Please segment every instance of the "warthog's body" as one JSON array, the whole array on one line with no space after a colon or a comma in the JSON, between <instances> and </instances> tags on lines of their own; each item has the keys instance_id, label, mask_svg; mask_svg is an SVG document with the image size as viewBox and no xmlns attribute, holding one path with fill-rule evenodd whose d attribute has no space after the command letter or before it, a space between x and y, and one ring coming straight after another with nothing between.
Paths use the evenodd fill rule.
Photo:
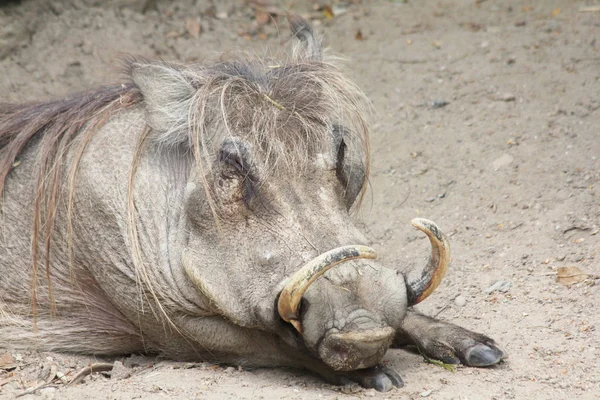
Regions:
<instances>
[{"instance_id":1,"label":"warthog's body","mask_svg":"<svg viewBox=\"0 0 600 400\"><path fill-rule=\"evenodd\" d=\"M396 269L362 259L347 261L327 272L305 292L299 309L278 298L300 266L332 248L366 242L350 220L349 211L362 193L368 173L368 135L362 113L363 96L335 67L321 61L319 44L301 20L292 21L306 48L283 64L237 59L207 67L130 61L131 82L53 102L18 106L0 105L0 177L4 179L0 226L0 348L33 349L114 355L136 352L162 353L176 359L199 359L256 366L292 365L316 371L334 383L347 378L383 390L402 383L396 372L377 366L390 345L417 344L429 356L472 365L492 365L503 357L491 339L415 313L407 309L436 287L432 281L444 252L436 254L436 242L443 251L442 234L425 221L434 249L432 264L405 277ZM352 251L346 250L340 257L354 257Z\"/></svg>"}]
</instances>

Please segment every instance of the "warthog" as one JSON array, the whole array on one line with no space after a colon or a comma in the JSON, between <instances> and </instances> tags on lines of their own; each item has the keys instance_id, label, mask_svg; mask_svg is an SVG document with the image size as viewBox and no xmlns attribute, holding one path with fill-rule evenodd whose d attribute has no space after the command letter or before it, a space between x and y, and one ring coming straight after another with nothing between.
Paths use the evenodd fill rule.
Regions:
<instances>
[{"instance_id":1,"label":"warthog","mask_svg":"<svg viewBox=\"0 0 600 400\"><path fill-rule=\"evenodd\" d=\"M383 391L403 384L397 373L380 363L390 346L416 345L427 357L474 366L490 366L505 357L492 339L418 313L409 307L426 298L437 286L450 259L448 241L434 223L418 218L412 223L429 237L433 251L427 266L402 273L399 268L380 265L349 217L362 198L369 171L368 129L364 118L365 98L335 65L323 61L321 44L308 24L299 18L289 18L296 39L294 51L279 61L238 55L211 65L179 65L135 59L125 61L128 81L52 102L0 106L0 190L2 194L0 230L0 348L112 355L158 353L176 360L203 360L248 366L288 366L309 369L336 385L352 381Z\"/></svg>"}]
</instances>

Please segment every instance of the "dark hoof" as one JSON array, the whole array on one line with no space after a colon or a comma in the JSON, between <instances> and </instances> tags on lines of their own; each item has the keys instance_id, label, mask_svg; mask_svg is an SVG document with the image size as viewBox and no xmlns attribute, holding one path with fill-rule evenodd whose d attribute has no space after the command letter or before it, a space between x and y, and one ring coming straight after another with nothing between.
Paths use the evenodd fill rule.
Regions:
<instances>
[{"instance_id":1,"label":"dark hoof","mask_svg":"<svg viewBox=\"0 0 600 400\"><path fill-rule=\"evenodd\" d=\"M357 383L363 387L368 389L372 388L381 392L386 392L390 390L394 387L403 387L404 383L401 377L391 368L380 365L374 367L362 370L357 370L348 372L348 378Z\"/></svg>"},{"instance_id":2,"label":"dark hoof","mask_svg":"<svg viewBox=\"0 0 600 400\"><path fill-rule=\"evenodd\" d=\"M488 367L496 364L506 357L505 353L502 350L495 346L490 346L482 344L478 344L466 350L464 358L463 364L474 367Z\"/></svg>"},{"instance_id":3,"label":"dark hoof","mask_svg":"<svg viewBox=\"0 0 600 400\"><path fill-rule=\"evenodd\" d=\"M430 341L418 345L419 351L428 358L442 361L447 364L456 364L461 363L464 365L474 367L488 367L497 364L507 357L506 353L496 346L495 342L491 339L483 335L468 331L461 328L458 332L455 330L452 335L443 338L438 337L436 341Z\"/></svg>"}]
</instances>

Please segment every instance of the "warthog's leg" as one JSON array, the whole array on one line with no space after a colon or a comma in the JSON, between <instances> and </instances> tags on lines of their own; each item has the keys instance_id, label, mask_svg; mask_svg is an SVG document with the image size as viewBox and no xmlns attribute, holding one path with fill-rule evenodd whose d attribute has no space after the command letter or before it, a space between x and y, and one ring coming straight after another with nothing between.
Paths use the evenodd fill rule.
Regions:
<instances>
[{"instance_id":1,"label":"warthog's leg","mask_svg":"<svg viewBox=\"0 0 600 400\"><path fill-rule=\"evenodd\" d=\"M461 363L468 366L479 367L491 366L501 361L506 355L496 344L494 340L484 335L473 332L450 323L445 322L423 315L412 309L409 309L401 327L397 334L392 346L397 347L409 345L416 345L425 356L451 364Z\"/></svg>"}]
</instances>

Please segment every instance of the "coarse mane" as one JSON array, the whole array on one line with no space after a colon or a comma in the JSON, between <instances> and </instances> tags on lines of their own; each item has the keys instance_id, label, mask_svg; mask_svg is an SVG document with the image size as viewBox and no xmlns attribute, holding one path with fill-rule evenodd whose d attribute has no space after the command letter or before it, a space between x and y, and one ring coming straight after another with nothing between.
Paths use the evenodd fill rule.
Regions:
<instances>
[{"instance_id":1,"label":"coarse mane","mask_svg":"<svg viewBox=\"0 0 600 400\"><path fill-rule=\"evenodd\" d=\"M20 105L0 104L0 195L12 169L19 165L19 157L30 144L37 153L35 196L32 226L32 283L33 311L35 315L38 266L43 260L47 280L50 287L50 262L57 211L60 202L68 203L67 232L71 234L71 212L77 167L83 156L86 146L100 127L120 111L136 107L144 107L148 126L146 130L132 135L132 140L138 141L137 151L132 163L128 204L132 243L138 243L133 202L133 175L143 153L144 146L181 147L192 153L201 177L211 173L215 147L227 136L241 136L254 148L262 150L264 163L271 172L281 168L302 168L330 143L333 127L338 124L344 125L345 142L352 151L349 156L361 162L364 173L368 177L369 161L368 130L364 115L368 103L360 90L334 65L297 46L291 54L277 58L262 58L250 55L238 55L211 65L179 65L128 57L124 62L127 78L123 83L77 94L60 100ZM149 288L162 311L156 294L142 267L136 268L138 282ZM148 68L159 72L155 82L147 82L138 74ZM170 81L154 92L151 86L157 83ZM143 265L138 254L131 254L135 264ZM193 89L189 94L180 92L187 83ZM204 185L210 202L210 193L205 178ZM67 165L67 152L73 155ZM140 252L134 244L132 252ZM51 288L49 294L52 309Z\"/></svg>"}]
</instances>

